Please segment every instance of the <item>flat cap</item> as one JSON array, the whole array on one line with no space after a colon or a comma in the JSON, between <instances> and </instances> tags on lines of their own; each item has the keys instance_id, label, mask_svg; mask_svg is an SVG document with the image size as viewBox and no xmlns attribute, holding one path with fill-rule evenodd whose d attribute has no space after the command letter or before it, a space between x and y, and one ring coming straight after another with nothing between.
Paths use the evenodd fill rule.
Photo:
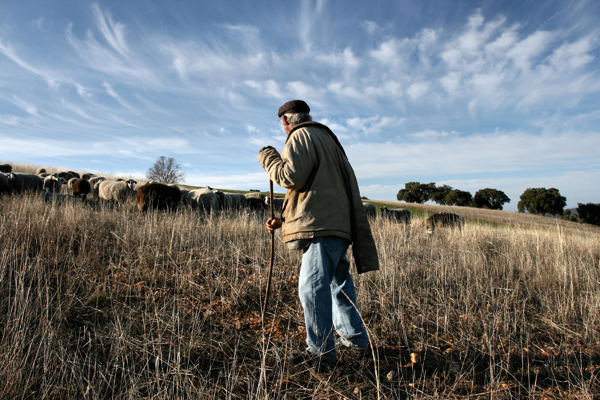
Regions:
<instances>
[{"instance_id":1,"label":"flat cap","mask_svg":"<svg viewBox=\"0 0 600 400\"><path fill-rule=\"evenodd\" d=\"M292 100L287 102L279 108L278 114L278 118L279 117L286 113L309 113L310 109L306 102L299 100Z\"/></svg>"}]
</instances>

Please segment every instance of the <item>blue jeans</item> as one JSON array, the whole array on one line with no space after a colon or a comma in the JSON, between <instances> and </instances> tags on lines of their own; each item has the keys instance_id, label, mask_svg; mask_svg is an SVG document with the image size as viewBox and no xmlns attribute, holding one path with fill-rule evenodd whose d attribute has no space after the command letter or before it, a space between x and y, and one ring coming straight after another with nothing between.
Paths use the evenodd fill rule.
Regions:
<instances>
[{"instance_id":1,"label":"blue jeans","mask_svg":"<svg viewBox=\"0 0 600 400\"><path fill-rule=\"evenodd\" d=\"M334 337L334 329L342 337L342 343L364 348L368 347L368 337L357 309L355 288L349 270L350 265L345 255L349 245L349 240L334 236L312 238L310 245L304 249L299 280L299 295L304 311L308 351L314 354L323 356L329 360L334 360L336 356Z\"/></svg>"}]
</instances>

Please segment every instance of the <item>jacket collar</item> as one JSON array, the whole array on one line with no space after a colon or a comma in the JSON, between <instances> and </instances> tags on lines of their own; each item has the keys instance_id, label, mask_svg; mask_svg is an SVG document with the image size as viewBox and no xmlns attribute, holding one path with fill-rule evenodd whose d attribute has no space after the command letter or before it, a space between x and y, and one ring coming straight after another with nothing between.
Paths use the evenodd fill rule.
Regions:
<instances>
[{"instance_id":1,"label":"jacket collar","mask_svg":"<svg viewBox=\"0 0 600 400\"><path fill-rule=\"evenodd\" d=\"M346 154L343 148L336 135L326 126L317 122L311 121L307 121L294 126L288 135L286 139L286 143L294 132L298 129L311 126L320 128L326 131L329 135L334 141L341 151L343 155L347 158Z\"/></svg>"}]
</instances>

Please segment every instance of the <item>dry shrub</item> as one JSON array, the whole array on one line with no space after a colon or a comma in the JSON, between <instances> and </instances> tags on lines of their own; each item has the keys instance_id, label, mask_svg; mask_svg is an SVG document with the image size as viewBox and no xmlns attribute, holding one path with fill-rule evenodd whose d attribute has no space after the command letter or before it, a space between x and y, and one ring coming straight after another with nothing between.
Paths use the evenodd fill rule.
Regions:
<instances>
[{"instance_id":1,"label":"dry shrub","mask_svg":"<svg viewBox=\"0 0 600 400\"><path fill-rule=\"evenodd\" d=\"M303 317L296 289L301 252L286 251L279 236L270 305L264 329L261 325L261 311L268 270L270 239L264 227L265 216L245 212L205 216L185 207L174 213L155 212L139 213L134 207L86 206L80 203L46 204L38 195L0 197L0 394L0 398L154 398L397 398L420 397L459 398L478 394L495 398L590 397L600 394L598 379L599 352L600 248L598 235L574 235L557 230L503 229L467 224L463 230L441 228L428 238L421 220L406 226L376 219L371 223L380 254L382 270L355 277L361 311L370 332L374 355L359 360L341 351L339 367L327 374L289 365L287 358L291 350L304 348Z\"/></svg>"}]
</instances>

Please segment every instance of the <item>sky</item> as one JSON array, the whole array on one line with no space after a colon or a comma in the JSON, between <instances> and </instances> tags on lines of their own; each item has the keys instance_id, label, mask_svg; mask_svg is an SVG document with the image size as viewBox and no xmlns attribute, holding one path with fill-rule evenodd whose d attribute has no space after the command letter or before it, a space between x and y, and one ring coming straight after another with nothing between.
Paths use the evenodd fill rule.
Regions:
<instances>
[{"instance_id":1,"label":"sky","mask_svg":"<svg viewBox=\"0 0 600 400\"><path fill-rule=\"evenodd\" d=\"M21 0L0 2L0 161L142 178L159 156L174 157L186 174L185 184L239 190L268 190L270 180L258 162L257 152L269 144L282 151L286 136L277 118L278 107L290 99L303 99L310 105L312 118L332 128L342 144L356 173L362 196L375 200L393 201L407 182L435 183L474 193L483 188L502 190L511 200L503 209L516 212L520 196L527 188L556 187L567 200L567 208L577 207L577 203L600 203L600 2L571 0L417 1L310 0L276 1L151 1Z\"/></svg>"}]
</instances>

